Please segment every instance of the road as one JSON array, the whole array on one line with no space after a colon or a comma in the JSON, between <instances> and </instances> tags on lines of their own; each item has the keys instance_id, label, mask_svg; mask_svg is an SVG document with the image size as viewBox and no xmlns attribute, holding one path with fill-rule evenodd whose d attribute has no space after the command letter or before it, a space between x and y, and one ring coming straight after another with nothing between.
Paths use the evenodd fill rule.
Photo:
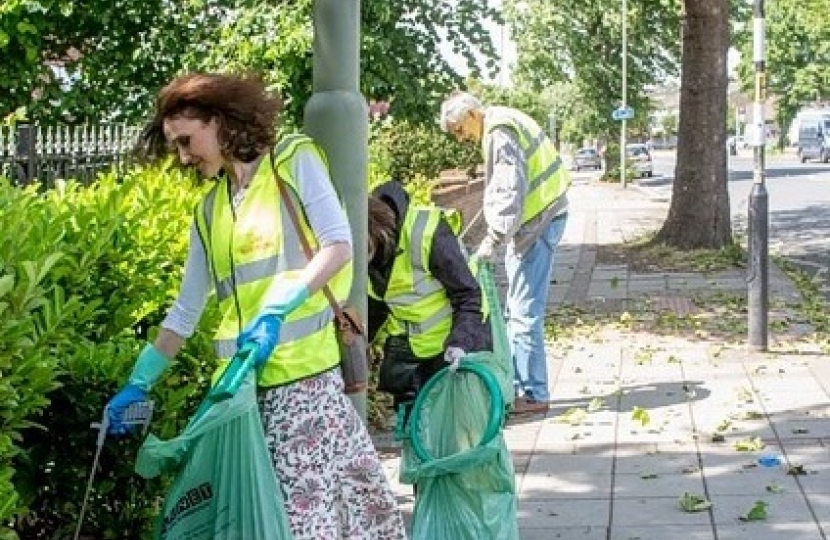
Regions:
<instances>
[{"instance_id":1,"label":"road","mask_svg":"<svg viewBox=\"0 0 830 540\"><path fill-rule=\"evenodd\" d=\"M801 164L792 153L767 157L765 182L769 199L770 235L769 239L770 253L781 255L794 263L809 274L830 302L830 164L812 163ZM738 156L730 156L729 167L729 182L730 204L734 231L745 233L747 229L747 213L753 178L753 158L750 151L743 150ZM637 181L640 188L647 190L655 197L669 199L671 195L675 164L674 152L654 152L655 177Z\"/></svg>"}]
</instances>

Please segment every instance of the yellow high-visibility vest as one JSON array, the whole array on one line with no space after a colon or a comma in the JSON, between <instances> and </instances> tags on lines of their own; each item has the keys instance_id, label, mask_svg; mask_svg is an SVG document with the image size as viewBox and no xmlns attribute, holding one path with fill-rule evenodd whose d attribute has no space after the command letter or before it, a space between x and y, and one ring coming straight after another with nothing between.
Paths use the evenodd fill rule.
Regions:
<instances>
[{"instance_id":1,"label":"yellow high-visibility vest","mask_svg":"<svg viewBox=\"0 0 830 540\"><path fill-rule=\"evenodd\" d=\"M314 252L318 249L318 242L304 216L292 167L292 157L300 149L311 149L326 163L325 157L311 139L303 135L290 135L281 140L274 153L277 172L289 187L288 191L301 222L301 231L297 231L286 209L273 175L270 156L264 157L239 208L233 209L229 178L219 181L196 206L194 219L207 255L222 318L214 337L214 346L221 363L215 377L219 375L237 350L236 340L239 334L256 316L262 308L262 300L269 289L281 281L295 278L309 262L299 241L299 234L303 234ZM322 292L318 291L287 317L281 327L278 345L260 372L259 385L267 387L282 385L326 371L339 363L339 350L335 336L333 311ZM350 262L328 284L338 301L344 302L351 288L352 266Z\"/></svg>"},{"instance_id":2,"label":"yellow high-visibility vest","mask_svg":"<svg viewBox=\"0 0 830 540\"><path fill-rule=\"evenodd\" d=\"M460 215L452 213L447 214L439 208L422 208L410 206L402 223L397 253L393 265L385 295L380 297L370 284L369 293L372 297L385 303L390 311L390 317L384 327L385 336L406 336L414 353L418 358L429 359L441 353L452 326L452 308L444 287L429 271L429 262L434 235L443 214L452 228L457 234L460 223Z\"/></svg>"},{"instance_id":3,"label":"yellow high-visibility vest","mask_svg":"<svg viewBox=\"0 0 830 540\"><path fill-rule=\"evenodd\" d=\"M527 174L528 188L522 215L521 223L525 224L546 209L568 190L570 182L570 176L552 142L534 120L520 111L504 107L489 107L485 116L484 132L488 134L498 127L508 127L517 134L519 145L527 160ZM482 147L486 162L488 149L484 144L485 136L482 140Z\"/></svg>"}]
</instances>

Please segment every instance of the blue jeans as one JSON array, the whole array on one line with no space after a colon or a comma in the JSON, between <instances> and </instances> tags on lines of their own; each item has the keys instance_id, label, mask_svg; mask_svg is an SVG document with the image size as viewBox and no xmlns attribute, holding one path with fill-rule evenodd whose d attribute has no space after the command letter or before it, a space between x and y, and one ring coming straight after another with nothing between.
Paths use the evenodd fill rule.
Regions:
<instances>
[{"instance_id":1,"label":"blue jeans","mask_svg":"<svg viewBox=\"0 0 830 540\"><path fill-rule=\"evenodd\" d=\"M509 249L505 261L508 284L506 303L507 313L507 328L515 369L514 382L518 392L533 400L547 402L550 398L548 384L547 366L544 337L544 327L546 307L552 274L555 250L563 235L567 220L567 214L553 220L547 228L525 253L519 257Z\"/></svg>"}]
</instances>

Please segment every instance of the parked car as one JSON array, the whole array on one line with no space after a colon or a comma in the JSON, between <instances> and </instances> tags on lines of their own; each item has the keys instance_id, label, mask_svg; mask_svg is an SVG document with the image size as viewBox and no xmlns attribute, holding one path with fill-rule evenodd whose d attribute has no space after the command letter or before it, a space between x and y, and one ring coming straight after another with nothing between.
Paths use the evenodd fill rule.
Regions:
<instances>
[{"instance_id":1,"label":"parked car","mask_svg":"<svg viewBox=\"0 0 830 540\"><path fill-rule=\"evenodd\" d=\"M626 145L626 156L629 163L637 172L642 177L649 177L653 176L653 162L647 146L645 144L637 143Z\"/></svg>"},{"instance_id":2,"label":"parked car","mask_svg":"<svg viewBox=\"0 0 830 540\"><path fill-rule=\"evenodd\" d=\"M584 169L592 169L599 170L602 166L601 158L598 152L595 148L586 147L580 149L575 153L573 161L572 168L577 171Z\"/></svg>"},{"instance_id":3,"label":"parked car","mask_svg":"<svg viewBox=\"0 0 830 540\"><path fill-rule=\"evenodd\" d=\"M810 114L803 114L799 116L798 145L798 156L803 164L808 160L817 160L825 163L830 162L830 113L821 112Z\"/></svg>"}]
</instances>

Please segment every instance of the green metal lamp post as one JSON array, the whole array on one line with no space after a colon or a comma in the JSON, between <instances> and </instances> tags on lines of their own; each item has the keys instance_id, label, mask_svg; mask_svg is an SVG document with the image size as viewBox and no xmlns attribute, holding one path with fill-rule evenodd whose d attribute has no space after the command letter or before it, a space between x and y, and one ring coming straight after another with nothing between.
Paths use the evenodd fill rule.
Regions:
<instances>
[{"instance_id":1,"label":"green metal lamp post","mask_svg":"<svg viewBox=\"0 0 830 540\"><path fill-rule=\"evenodd\" d=\"M366 321L367 301L367 219L368 106L359 89L360 0L315 0L313 12L314 26L313 94L306 106L304 117L305 131L323 147L328 158L333 182L344 203L352 227L354 252L354 279L349 301ZM365 422L367 414L366 392L350 395L357 410Z\"/></svg>"}]
</instances>

